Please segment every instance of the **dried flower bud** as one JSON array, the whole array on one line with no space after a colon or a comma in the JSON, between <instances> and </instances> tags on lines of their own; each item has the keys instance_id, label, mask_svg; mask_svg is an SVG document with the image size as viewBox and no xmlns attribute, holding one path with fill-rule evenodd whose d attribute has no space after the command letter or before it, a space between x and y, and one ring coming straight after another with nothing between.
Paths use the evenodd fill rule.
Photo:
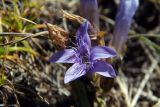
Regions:
<instances>
[{"instance_id":1,"label":"dried flower bud","mask_svg":"<svg viewBox=\"0 0 160 107\"><path fill-rule=\"evenodd\" d=\"M48 28L49 34L50 39L54 42L53 43L61 47L61 48L65 48L66 47L66 43L68 39L68 33L66 31L59 27L58 26L47 23L48 24L46 24Z\"/></svg>"}]
</instances>

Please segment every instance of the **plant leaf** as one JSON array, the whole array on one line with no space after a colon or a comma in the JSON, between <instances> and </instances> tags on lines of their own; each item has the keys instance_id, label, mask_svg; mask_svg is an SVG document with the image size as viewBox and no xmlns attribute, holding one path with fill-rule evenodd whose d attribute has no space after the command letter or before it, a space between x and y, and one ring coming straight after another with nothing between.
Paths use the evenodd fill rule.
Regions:
<instances>
[{"instance_id":1,"label":"plant leaf","mask_svg":"<svg viewBox=\"0 0 160 107\"><path fill-rule=\"evenodd\" d=\"M153 48L157 51L156 52L160 54L160 46L155 43L149 39L143 36L142 35L139 39L143 41L144 43L152 48Z\"/></svg>"}]
</instances>

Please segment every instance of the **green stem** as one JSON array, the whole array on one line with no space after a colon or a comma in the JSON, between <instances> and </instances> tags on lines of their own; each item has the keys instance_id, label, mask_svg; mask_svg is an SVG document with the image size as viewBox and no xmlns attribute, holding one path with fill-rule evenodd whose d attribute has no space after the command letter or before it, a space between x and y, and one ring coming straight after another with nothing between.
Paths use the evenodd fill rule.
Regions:
<instances>
[{"instance_id":1,"label":"green stem","mask_svg":"<svg viewBox=\"0 0 160 107\"><path fill-rule=\"evenodd\" d=\"M76 101L76 107L91 107L90 104L87 94L86 88L84 83L78 79L79 80L73 81L72 85L73 91Z\"/></svg>"},{"instance_id":2,"label":"green stem","mask_svg":"<svg viewBox=\"0 0 160 107\"><path fill-rule=\"evenodd\" d=\"M129 37L129 39L131 39L143 37L149 37L160 38L160 35L158 34L131 34Z\"/></svg>"}]
</instances>

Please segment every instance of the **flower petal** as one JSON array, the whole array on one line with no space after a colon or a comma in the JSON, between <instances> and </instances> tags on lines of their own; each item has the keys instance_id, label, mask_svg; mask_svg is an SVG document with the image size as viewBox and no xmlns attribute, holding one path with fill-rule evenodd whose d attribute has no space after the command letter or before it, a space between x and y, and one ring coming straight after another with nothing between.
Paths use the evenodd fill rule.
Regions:
<instances>
[{"instance_id":1,"label":"flower petal","mask_svg":"<svg viewBox=\"0 0 160 107\"><path fill-rule=\"evenodd\" d=\"M79 50L76 52L80 54L80 56L86 56L84 55L90 56L90 49L87 44L86 44L82 42L81 44L77 49Z\"/></svg>"},{"instance_id":2,"label":"flower petal","mask_svg":"<svg viewBox=\"0 0 160 107\"><path fill-rule=\"evenodd\" d=\"M91 72L94 72L106 77L115 77L116 75L115 71L111 65L106 63L107 62L102 61L98 61L94 63L92 69L91 67Z\"/></svg>"},{"instance_id":3,"label":"flower petal","mask_svg":"<svg viewBox=\"0 0 160 107\"><path fill-rule=\"evenodd\" d=\"M76 63L68 69L65 75L64 79L64 83L69 83L69 82L74 80L86 74L86 65L84 64Z\"/></svg>"},{"instance_id":4,"label":"flower petal","mask_svg":"<svg viewBox=\"0 0 160 107\"><path fill-rule=\"evenodd\" d=\"M108 47L104 46L96 46L92 48L91 49L91 61L102 58L107 58L116 56L116 52L112 49Z\"/></svg>"},{"instance_id":5,"label":"flower petal","mask_svg":"<svg viewBox=\"0 0 160 107\"><path fill-rule=\"evenodd\" d=\"M87 21L85 21L78 29L76 33L76 38L77 44L79 47L82 43L82 42L86 44L87 44L87 45L90 49L91 45L91 41L89 36L88 31L89 22Z\"/></svg>"},{"instance_id":6,"label":"flower petal","mask_svg":"<svg viewBox=\"0 0 160 107\"><path fill-rule=\"evenodd\" d=\"M91 24L99 26L99 16L98 5L97 0L80 0L80 14L85 18L90 21Z\"/></svg>"},{"instance_id":7,"label":"flower petal","mask_svg":"<svg viewBox=\"0 0 160 107\"><path fill-rule=\"evenodd\" d=\"M78 62L78 58L76 56L77 53L72 49L66 49L62 51L60 51L56 53L52 56L51 57L49 60L51 62L64 63L74 63Z\"/></svg>"},{"instance_id":8,"label":"flower petal","mask_svg":"<svg viewBox=\"0 0 160 107\"><path fill-rule=\"evenodd\" d=\"M127 35L129 30L129 28L131 24L132 18L135 13L137 9L139 4L139 0L121 0L121 1L119 5L118 12L116 16L116 21L114 29L113 34L112 44L118 52L121 52L122 50L122 48L127 39Z\"/></svg>"}]
</instances>

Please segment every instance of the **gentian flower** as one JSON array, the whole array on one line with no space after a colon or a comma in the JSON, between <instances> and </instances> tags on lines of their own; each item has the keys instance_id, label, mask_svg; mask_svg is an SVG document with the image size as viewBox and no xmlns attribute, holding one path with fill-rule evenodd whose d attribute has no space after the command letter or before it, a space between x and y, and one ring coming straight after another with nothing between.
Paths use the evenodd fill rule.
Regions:
<instances>
[{"instance_id":1,"label":"gentian flower","mask_svg":"<svg viewBox=\"0 0 160 107\"><path fill-rule=\"evenodd\" d=\"M81 16L82 16L86 19L90 21L91 24L95 26L95 24L98 28L99 26L99 14L97 0L80 0L80 12Z\"/></svg>"},{"instance_id":2,"label":"gentian flower","mask_svg":"<svg viewBox=\"0 0 160 107\"><path fill-rule=\"evenodd\" d=\"M123 46L127 39L127 35L132 21L132 18L136 11L139 5L139 0L121 0L118 8L118 12L116 16L115 26L114 28L113 35L112 44L117 51L118 53L122 51Z\"/></svg>"},{"instance_id":3,"label":"gentian flower","mask_svg":"<svg viewBox=\"0 0 160 107\"><path fill-rule=\"evenodd\" d=\"M66 72L64 79L64 82L67 83L76 79L86 74L89 74L96 73L106 77L115 77L116 75L114 70L111 65L99 59L114 57L116 54L114 50L108 47L103 46L99 46L91 47L91 41L89 37L89 35L87 31L90 24L88 21L86 21L80 26L76 34L76 37L77 47L72 49L65 49L61 51L54 54L54 55L48 60L52 62L63 63L74 63Z\"/></svg>"}]
</instances>

